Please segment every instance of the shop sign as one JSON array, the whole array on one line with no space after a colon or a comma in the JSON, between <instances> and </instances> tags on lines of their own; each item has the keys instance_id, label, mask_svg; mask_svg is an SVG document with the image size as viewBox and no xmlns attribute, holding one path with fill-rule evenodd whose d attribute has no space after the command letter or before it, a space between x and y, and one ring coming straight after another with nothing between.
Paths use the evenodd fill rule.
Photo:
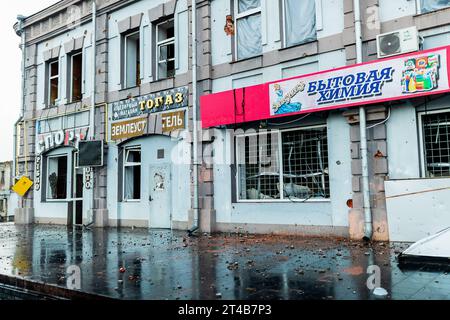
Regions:
<instances>
[{"instance_id":1,"label":"shop sign","mask_svg":"<svg viewBox=\"0 0 450 320\"><path fill-rule=\"evenodd\" d=\"M55 132L51 132L47 134L40 135L38 138L38 141L36 145L36 150L37 154L41 154L54 148L61 146L76 146L77 142L81 140L85 140L87 136L88 128L69 129L65 130L60 130Z\"/></svg>"},{"instance_id":2,"label":"shop sign","mask_svg":"<svg viewBox=\"0 0 450 320\"><path fill-rule=\"evenodd\" d=\"M270 106L270 116L275 116L303 112L313 112L335 107L345 107L364 104L370 104L399 99L412 98L417 96L449 91L449 83L447 53L447 49L441 49L397 58L382 60L372 63L367 63L352 67L348 67L301 77L269 84Z\"/></svg>"},{"instance_id":3,"label":"shop sign","mask_svg":"<svg viewBox=\"0 0 450 320\"><path fill-rule=\"evenodd\" d=\"M184 110L182 111L167 113L163 114L162 117L162 131L165 133L183 129L185 128L185 112Z\"/></svg>"},{"instance_id":4,"label":"shop sign","mask_svg":"<svg viewBox=\"0 0 450 320\"><path fill-rule=\"evenodd\" d=\"M41 157L40 155L35 157L35 172L34 187L35 191L39 191L40 190L41 176Z\"/></svg>"},{"instance_id":5,"label":"shop sign","mask_svg":"<svg viewBox=\"0 0 450 320\"><path fill-rule=\"evenodd\" d=\"M88 167L84 168L84 183L85 189L89 190L93 188L93 170L91 167Z\"/></svg>"},{"instance_id":6,"label":"shop sign","mask_svg":"<svg viewBox=\"0 0 450 320\"><path fill-rule=\"evenodd\" d=\"M118 140L130 138L140 136L145 134L148 121L148 118L140 118L132 120L114 123L111 126L111 140Z\"/></svg>"},{"instance_id":7,"label":"shop sign","mask_svg":"<svg viewBox=\"0 0 450 320\"><path fill-rule=\"evenodd\" d=\"M12 188L12 190L20 196L23 197L33 185L33 181L31 181L28 177L22 176Z\"/></svg>"},{"instance_id":8,"label":"shop sign","mask_svg":"<svg viewBox=\"0 0 450 320\"><path fill-rule=\"evenodd\" d=\"M181 87L179 88L173 89L126 100L113 103L112 106L112 121L116 121L140 116L145 114L161 112L188 107L188 87Z\"/></svg>"},{"instance_id":9,"label":"shop sign","mask_svg":"<svg viewBox=\"0 0 450 320\"><path fill-rule=\"evenodd\" d=\"M202 128L253 122L287 116L375 104L412 99L423 96L434 95L450 92L449 80L450 76L449 62L450 56L450 46L437 48L374 61L365 63L328 70L287 79L220 92L200 97Z\"/></svg>"}]
</instances>

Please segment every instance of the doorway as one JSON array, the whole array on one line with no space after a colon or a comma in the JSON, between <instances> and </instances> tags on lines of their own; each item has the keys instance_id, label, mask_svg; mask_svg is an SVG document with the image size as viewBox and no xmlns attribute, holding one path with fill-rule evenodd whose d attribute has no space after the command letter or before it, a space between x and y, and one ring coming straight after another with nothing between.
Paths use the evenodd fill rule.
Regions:
<instances>
[{"instance_id":1,"label":"doorway","mask_svg":"<svg viewBox=\"0 0 450 320\"><path fill-rule=\"evenodd\" d=\"M171 164L161 164L159 165L151 165L149 170L150 176L150 181L149 198L150 208L149 227L154 228L167 229L171 228L172 214L171 199L172 195L171 193L172 189L171 182Z\"/></svg>"}]
</instances>

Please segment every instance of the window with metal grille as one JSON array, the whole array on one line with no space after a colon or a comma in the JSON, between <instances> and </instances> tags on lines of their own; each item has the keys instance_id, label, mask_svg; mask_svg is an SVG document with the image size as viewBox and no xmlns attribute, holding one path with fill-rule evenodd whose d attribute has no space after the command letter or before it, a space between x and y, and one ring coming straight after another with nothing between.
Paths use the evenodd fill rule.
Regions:
<instances>
[{"instance_id":1,"label":"window with metal grille","mask_svg":"<svg viewBox=\"0 0 450 320\"><path fill-rule=\"evenodd\" d=\"M326 127L320 126L293 130L279 131L273 131L266 133L239 136L236 138L238 171L238 200L243 201L279 200L292 201L303 201L311 199L326 199L330 198L327 134Z\"/></svg>"},{"instance_id":2,"label":"window with metal grille","mask_svg":"<svg viewBox=\"0 0 450 320\"><path fill-rule=\"evenodd\" d=\"M424 172L426 177L446 177L450 176L450 111L445 112L435 113L428 113L421 116L422 123Z\"/></svg>"}]
</instances>

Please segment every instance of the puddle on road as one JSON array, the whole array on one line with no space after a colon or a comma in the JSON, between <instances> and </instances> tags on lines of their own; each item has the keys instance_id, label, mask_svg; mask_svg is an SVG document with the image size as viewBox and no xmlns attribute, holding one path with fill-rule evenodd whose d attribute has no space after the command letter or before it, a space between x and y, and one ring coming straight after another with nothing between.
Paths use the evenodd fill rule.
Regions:
<instances>
[{"instance_id":1,"label":"puddle on road","mask_svg":"<svg viewBox=\"0 0 450 320\"><path fill-rule=\"evenodd\" d=\"M67 275L64 270L71 265L79 265L82 273L81 282L82 290L126 299L237 299L375 299L365 284L369 276L366 272L368 265L380 266L382 286L396 299L408 298L410 294L403 287L396 292L395 286L414 273L399 270L395 261L395 249L401 245L375 244L370 247L361 243L340 239L318 239L276 236L259 236L240 234L186 238L186 233L156 230L132 229L94 229L85 231L56 226L11 226L0 226L0 273L30 277L36 280L64 286ZM444 287L450 279L438 270L435 276L444 276L439 285ZM424 286L430 284L431 280L424 279ZM122 273L118 271L122 267L126 270Z\"/></svg>"}]
</instances>

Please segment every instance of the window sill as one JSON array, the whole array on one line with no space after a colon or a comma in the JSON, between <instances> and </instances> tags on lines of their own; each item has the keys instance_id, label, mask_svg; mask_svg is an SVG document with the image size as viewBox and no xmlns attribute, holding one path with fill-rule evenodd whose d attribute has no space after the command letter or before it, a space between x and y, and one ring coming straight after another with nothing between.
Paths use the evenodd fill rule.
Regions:
<instances>
[{"instance_id":1,"label":"window sill","mask_svg":"<svg viewBox=\"0 0 450 320\"><path fill-rule=\"evenodd\" d=\"M419 17L421 16L430 14L437 13L447 10L450 10L450 6L448 7L446 7L442 8L427 12L415 13L417 14L413 15L414 19L415 17Z\"/></svg>"},{"instance_id":2,"label":"window sill","mask_svg":"<svg viewBox=\"0 0 450 320\"><path fill-rule=\"evenodd\" d=\"M255 60L259 58L262 58L263 56L263 54L260 54L252 57L241 59L231 61L230 64L235 64L248 61Z\"/></svg>"},{"instance_id":3,"label":"window sill","mask_svg":"<svg viewBox=\"0 0 450 320\"><path fill-rule=\"evenodd\" d=\"M239 200L234 204L285 204L289 203L296 204L300 204L321 203L331 203L331 199L318 199L300 200L302 199L296 200L285 200L287 199L279 200L273 199L269 200L265 200L261 199L262 200Z\"/></svg>"},{"instance_id":4,"label":"window sill","mask_svg":"<svg viewBox=\"0 0 450 320\"><path fill-rule=\"evenodd\" d=\"M43 202L46 203L68 203L71 201L68 199L47 199Z\"/></svg>"},{"instance_id":5,"label":"window sill","mask_svg":"<svg viewBox=\"0 0 450 320\"><path fill-rule=\"evenodd\" d=\"M119 89L119 92L123 92L129 90L135 90L140 89L141 86L139 85L135 85L137 86L127 87Z\"/></svg>"},{"instance_id":6,"label":"window sill","mask_svg":"<svg viewBox=\"0 0 450 320\"><path fill-rule=\"evenodd\" d=\"M288 46L283 46L282 48L278 49L279 52L286 51L290 49L292 49L303 46L309 45L314 43L318 43L318 39L316 39L314 40L297 44Z\"/></svg>"},{"instance_id":7,"label":"window sill","mask_svg":"<svg viewBox=\"0 0 450 320\"><path fill-rule=\"evenodd\" d=\"M142 201L140 200L123 200L122 203L139 203Z\"/></svg>"}]
</instances>

